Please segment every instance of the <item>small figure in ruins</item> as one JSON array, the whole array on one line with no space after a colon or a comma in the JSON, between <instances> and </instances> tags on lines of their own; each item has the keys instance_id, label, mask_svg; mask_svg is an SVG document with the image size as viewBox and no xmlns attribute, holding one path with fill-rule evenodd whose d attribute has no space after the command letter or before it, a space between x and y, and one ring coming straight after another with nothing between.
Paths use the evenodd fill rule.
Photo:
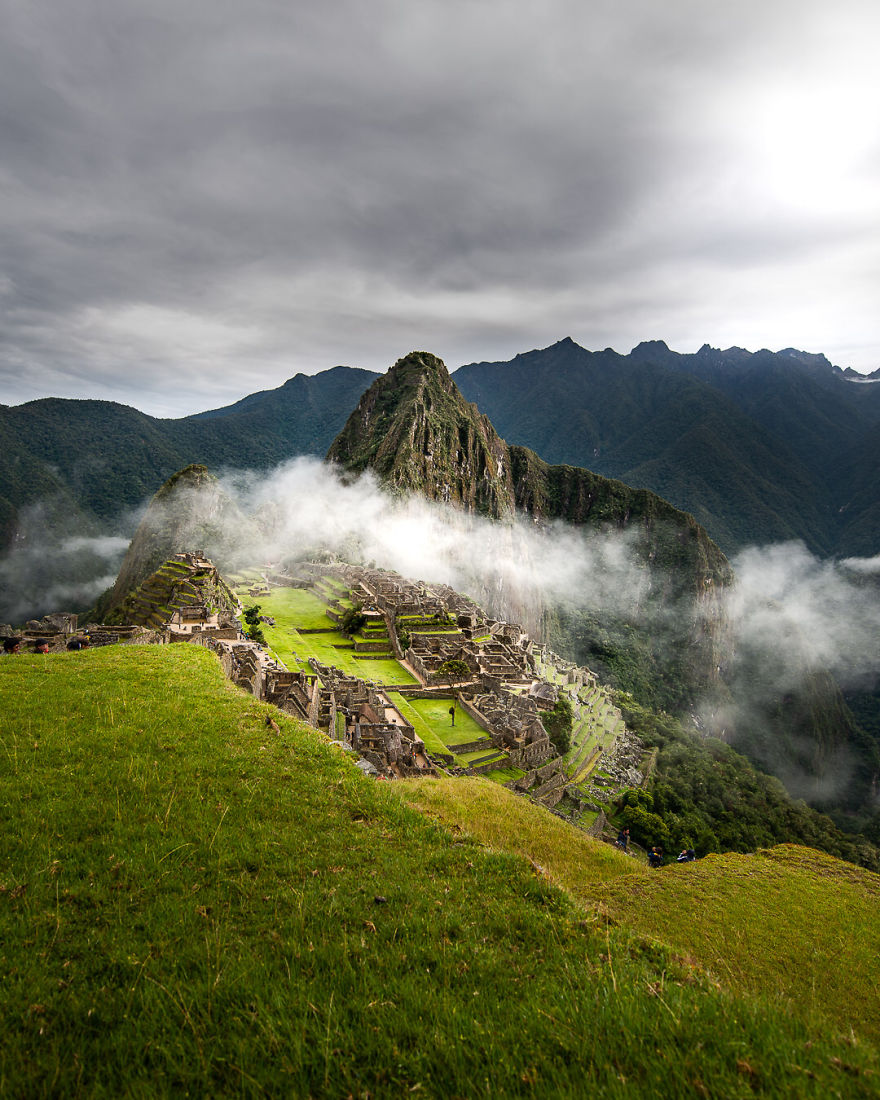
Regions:
<instances>
[{"instance_id":1,"label":"small figure in ruins","mask_svg":"<svg viewBox=\"0 0 880 1100\"><path fill-rule=\"evenodd\" d=\"M616 844L622 851L627 852L630 832L629 828L622 828L618 834Z\"/></svg>"},{"instance_id":2,"label":"small figure in ruins","mask_svg":"<svg viewBox=\"0 0 880 1100\"><path fill-rule=\"evenodd\" d=\"M451 724L454 728L455 722L455 707L453 703L450 707L448 712L451 718Z\"/></svg>"},{"instance_id":3,"label":"small figure in ruins","mask_svg":"<svg viewBox=\"0 0 880 1100\"><path fill-rule=\"evenodd\" d=\"M21 638L17 636L11 636L3 639L3 651L4 655L10 655L19 654L21 650Z\"/></svg>"}]
</instances>

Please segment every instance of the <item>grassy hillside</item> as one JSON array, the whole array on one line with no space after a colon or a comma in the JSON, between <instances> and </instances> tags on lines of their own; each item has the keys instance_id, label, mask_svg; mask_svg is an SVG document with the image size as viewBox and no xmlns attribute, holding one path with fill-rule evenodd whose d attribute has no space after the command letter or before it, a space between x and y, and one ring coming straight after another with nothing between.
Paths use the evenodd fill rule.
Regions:
<instances>
[{"instance_id":1,"label":"grassy hillside","mask_svg":"<svg viewBox=\"0 0 880 1100\"><path fill-rule=\"evenodd\" d=\"M0 659L0 971L0 1094L13 1096L128 1095L476 1096L480 1095L725 1096L865 1096L877 1089L876 1053L797 1001L786 1014L765 998L733 994L664 947L607 921L523 858L434 823L404 804L393 785L368 781L324 738L227 685L212 654L194 647L121 648ZM606 851L583 852L582 877L650 888L655 882ZM850 971L845 935L837 956L816 961ZM280 733L264 723L271 711Z\"/></svg>"},{"instance_id":2,"label":"grassy hillside","mask_svg":"<svg viewBox=\"0 0 880 1100\"><path fill-rule=\"evenodd\" d=\"M728 853L652 872L646 864L574 831L557 818L483 780L411 780L401 786L409 803L498 851L514 852L533 860L549 878L588 905L597 905L610 920L666 944L715 976L724 987L762 996L785 1012L809 1008L828 1017L831 1028L869 1038L880 1033L880 990L873 981L854 981L853 975L870 974L880 953L880 876L809 848L785 844L750 855Z\"/></svg>"}]
</instances>

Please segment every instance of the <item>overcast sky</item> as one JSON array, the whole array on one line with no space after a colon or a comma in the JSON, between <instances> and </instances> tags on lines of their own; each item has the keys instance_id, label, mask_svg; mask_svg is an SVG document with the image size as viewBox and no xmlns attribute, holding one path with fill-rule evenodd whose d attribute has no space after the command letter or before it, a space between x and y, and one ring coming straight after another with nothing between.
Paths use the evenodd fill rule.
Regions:
<instances>
[{"instance_id":1,"label":"overcast sky","mask_svg":"<svg viewBox=\"0 0 880 1100\"><path fill-rule=\"evenodd\" d=\"M184 416L340 363L381 371L413 348L431 350L450 365L503 358L570 336L586 348L628 350L643 339L662 339L681 352L701 346L798 347L866 372L880 367L880 5L874 0L666 0L274 0L0 0L0 402L13 404L39 396L110 398L158 415Z\"/></svg>"}]
</instances>

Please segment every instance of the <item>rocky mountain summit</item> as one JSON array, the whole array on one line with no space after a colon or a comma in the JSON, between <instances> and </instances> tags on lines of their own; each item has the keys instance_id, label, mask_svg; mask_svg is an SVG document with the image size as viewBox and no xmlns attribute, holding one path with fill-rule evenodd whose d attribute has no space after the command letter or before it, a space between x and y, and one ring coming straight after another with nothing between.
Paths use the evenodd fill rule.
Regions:
<instances>
[{"instance_id":1,"label":"rocky mountain summit","mask_svg":"<svg viewBox=\"0 0 880 1100\"><path fill-rule=\"evenodd\" d=\"M516 495L509 450L487 417L463 399L441 359L427 352L414 352L398 361L366 391L327 454L327 459L356 474L370 467L385 485L501 519L513 515Z\"/></svg>"}]
</instances>

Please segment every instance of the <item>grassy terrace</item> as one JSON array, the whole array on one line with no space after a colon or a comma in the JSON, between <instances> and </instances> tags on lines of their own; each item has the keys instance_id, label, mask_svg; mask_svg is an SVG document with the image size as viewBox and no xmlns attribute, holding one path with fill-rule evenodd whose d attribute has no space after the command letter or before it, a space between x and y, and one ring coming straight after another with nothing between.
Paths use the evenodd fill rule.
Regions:
<instances>
[{"instance_id":1,"label":"grassy terrace","mask_svg":"<svg viewBox=\"0 0 880 1100\"><path fill-rule=\"evenodd\" d=\"M355 657L350 640L333 629L334 624L326 615L326 604L311 592L295 588L275 587L270 594L255 601L260 605L261 613L275 619L276 627L263 625L264 634L270 647L289 668L308 668L308 658L313 656L322 663L331 664L350 674L380 683L399 684L416 684L416 678L392 658ZM321 630L326 632L316 634L302 633L302 631Z\"/></svg>"},{"instance_id":2,"label":"grassy terrace","mask_svg":"<svg viewBox=\"0 0 880 1100\"><path fill-rule=\"evenodd\" d=\"M876 925L853 917L877 901L864 884L877 878L831 860L827 873L810 880L809 858L797 873L835 933L813 939L816 921L790 899L791 860L739 857L741 890L772 909L739 907L727 951L735 964L759 942L772 985L746 997L722 967L716 980L663 944L642 938L639 893L683 923L694 917L684 874L648 874L625 859L490 783L460 780L454 807L441 786L372 783L321 735L228 685L212 653L187 644L158 647L111 647L69 654L0 659L0 1095L15 1097L132 1096L521 1097L853 1097L877 1094L876 1050L859 1025L876 1018ZM816 981L807 999L777 964L777 938L782 931L800 942L789 963ZM813 1008L834 970L853 988L853 1009ZM735 863L700 862L702 897L721 892ZM610 922L591 898L596 890L610 906L619 887L622 915ZM405 791L437 819L436 824L403 800ZM281 733L266 729L270 713Z\"/></svg>"},{"instance_id":3,"label":"grassy terrace","mask_svg":"<svg viewBox=\"0 0 880 1100\"><path fill-rule=\"evenodd\" d=\"M614 743L618 729L624 724L610 702L598 688L592 687L574 702L575 720L570 749L565 759L567 772L570 778L578 777L578 783L587 782L601 756L596 753L597 749L609 749ZM587 763L591 765L579 775Z\"/></svg>"},{"instance_id":4,"label":"grassy terrace","mask_svg":"<svg viewBox=\"0 0 880 1100\"><path fill-rule=\"evenodd\" d=\"M437 733L453 753L456 745L464 744L488 737L488 733L456 704L455 711L455 725L451 726L451 720L448 712L453 700L449 698L439 698L435 699L414 699L408 700L411 706Z\"/></svg>"}]
</instances>

